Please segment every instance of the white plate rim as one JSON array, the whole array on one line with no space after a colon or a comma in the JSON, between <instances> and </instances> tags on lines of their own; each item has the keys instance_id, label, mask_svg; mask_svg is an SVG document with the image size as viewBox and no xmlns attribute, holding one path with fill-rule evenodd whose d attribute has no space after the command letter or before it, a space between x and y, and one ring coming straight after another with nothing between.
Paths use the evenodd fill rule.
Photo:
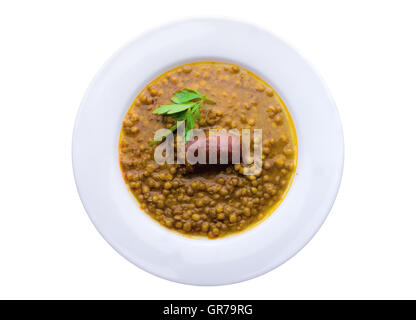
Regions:
<instances>
[{"instance_id":1,"label":"white plate rim","mask_svg":"<svg viewBox=\"0 0 416 320\"><path fill-rule=\"evenodd\" d=\"M128 260L141 268L153 274L166 279L186 284L201 285L217 285L228 284L247 280L263 274L279 266L292 257L306 245L320 228L329 213L338 192L342 177L344 158L344 143L341 123L339 117L334 101L321 76L297 52L280 39L263 30L248 24L224 19L195 19L182 21L172 23L149 32L123 47L117 53L113 55L97 74L90 85L83 99L76 118L73 135L73 151L72 155L74 175L78 191L82 202L90 218L94 225L107 242L118 252ZM117 244L111 238L101 227L101 222L87 209L89 200L84 196L81 184L83 179L80 175L79 164L79 153L77 153L77 145L80 141L78 135L78 125L82 114L82 110L88 102L90 92L93 90L97 82L104 71L115 59L119 58L121 53L133 43L140 41L157 33L163 32L184 24L193 24L197 25L201 23L230 25L251 28L272 37L282 45L285 46L296 54L297 58L308 66L312 70L314 75L319 79L320 83L324 88L328 104L332 106L335 116L337 131L337 141L339 145L337 159L337 169L335 183L332 188L332 192L328 197L319 219L315 222L314 231L309 233L308 237L304 237L299 245L287 255L285 259L280 259L279 263L275 263L265 268L246 275L242 274L235 278L229 281L226 278L213 276L209 281L199 280L194 278L190 279L172 276L159 271L156 271L140 263L121 247ZM178 64L177 60L174 64ZM285 100L284 94L283 99Z\"/></svg>"}]
</instances>

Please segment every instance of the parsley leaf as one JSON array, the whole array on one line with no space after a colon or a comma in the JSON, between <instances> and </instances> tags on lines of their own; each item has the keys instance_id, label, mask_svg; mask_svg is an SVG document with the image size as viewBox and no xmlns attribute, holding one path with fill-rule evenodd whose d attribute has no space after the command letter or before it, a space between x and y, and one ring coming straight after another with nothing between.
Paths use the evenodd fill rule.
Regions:
<instances>
[{"instance_id":1,"label":"parsley leaf","mask_svg":"<svg viewBox=\"0 0 416 320\"><path fill-rule=\"evenodd\" d=\"M215 101L207 98L198 91L194 89L187 89L185 88L174 95L171 99L174 104L166 105L161 105L153 111L154 114L171 116L173 118L178 121L185 121L184 139L186 143L191 140L196 121L201 119L199 108L203 106L204 103L215 104ZM149 145L154 145L163 140L168 135L155 137L153 142L149 143ZM177 128L177 123L169 129L173 133Z\"/></svg>"},{"instance_id":2,"label":"parsley leaf","mask_svg":"<svg viewBox=\"0 0 416 320\"><path fill-rule=\"evenodd\" d=\"M187 102L195 99L202 98L202 96L198 91L189 89L183 89L183 90L179 92L173 97L171 99L173 102L178 104L181 103Z\"/></svg>"}]
</instances>

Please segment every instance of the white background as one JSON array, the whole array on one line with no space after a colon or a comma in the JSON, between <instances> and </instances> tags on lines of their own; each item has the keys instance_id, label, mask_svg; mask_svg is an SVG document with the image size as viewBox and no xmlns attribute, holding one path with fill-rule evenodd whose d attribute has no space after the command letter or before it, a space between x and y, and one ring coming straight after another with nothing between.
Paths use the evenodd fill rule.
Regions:
<instances>
[{"instance_id":1,"label":"white background","mask_svg":"<svg viewBox=\"0 0 416 320\"><path fill-rule=\"evenodd\" d=\"M416 148L416 5L414 1L275 1L215 1L157 1L0 1L0 298L72 298L193 299L392 298L416 298ZM73 178L71 162L71 136L76 113L84 92L97 71L115 50L142 33L160 25L180 19L208 16L227 17L253 23L275 33L300 51L316 68L326 81L339 108L345 136L345 167L340 192L328 219L312 241L296 256L274 271L247 282L221 287L195 287L168 282L138 269L116 253L96 231L85 212L78 197Z\"/></svg>"}]
</instances>

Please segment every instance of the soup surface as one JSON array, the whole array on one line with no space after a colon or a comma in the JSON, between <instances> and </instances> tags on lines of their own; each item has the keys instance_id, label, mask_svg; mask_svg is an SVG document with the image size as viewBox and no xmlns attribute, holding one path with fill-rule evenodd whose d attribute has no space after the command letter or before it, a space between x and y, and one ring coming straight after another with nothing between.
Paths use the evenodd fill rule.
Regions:
<instances>
[{"instance_id":1,"label":"soup surface","mask_svg":"<svg viewBox=\"0 0 416 320\"><path fill-rule=\"evenodd\" d=\"M288 190L295 175L297 156L297 145L295 129L290 115L281 98L267 83L251 72L237 65L220 62L196 62L179 66L164 73L147 85L137 96L124 118L119 143L119 159L124 180L144 211L163 226L183 234L215 238L246 229L268 217L282 201ZM154 151L157 145L150 145L157 129L172 127L177 121L171 117L152 113L161 105L172 104L171 97L185 88L195 89L217 103L200 109L201 118L194 127L206 130L214 128L221 129L262 129L262 171L254 175L243 175L244 164L237 164L212 168L190 172L184 164L158 164L154 158ZM251 134L251 146L258 143Z\"/></svg>"}]
</instances>

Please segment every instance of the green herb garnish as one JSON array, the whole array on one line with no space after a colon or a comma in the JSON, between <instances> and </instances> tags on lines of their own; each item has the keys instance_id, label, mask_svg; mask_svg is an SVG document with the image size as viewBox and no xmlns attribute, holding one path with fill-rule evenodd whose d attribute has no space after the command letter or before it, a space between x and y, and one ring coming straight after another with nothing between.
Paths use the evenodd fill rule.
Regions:
<instances>
[{"instance_id":1,"label":"green herb garnish","mask_svg":"<svg viewBox=\"0 0 416 320\"><path fill-rule=\"evenodd\" d=\"M185 123L184 137L185 145L191 139L196 121L201 119L199 108L203 106L204 103L215 104L216 102L207 98L198 91L193 89L183 89L175 94L171 99L174 104L166 105L162 105L152 112L155 114L171 116L179 122L184 121ZM155 137L153 142L148 145L154 145L163 140L168 134ZM178 122L169 128L170 132L174 132L178 126Z\"/></svg>"}]
</instances>

